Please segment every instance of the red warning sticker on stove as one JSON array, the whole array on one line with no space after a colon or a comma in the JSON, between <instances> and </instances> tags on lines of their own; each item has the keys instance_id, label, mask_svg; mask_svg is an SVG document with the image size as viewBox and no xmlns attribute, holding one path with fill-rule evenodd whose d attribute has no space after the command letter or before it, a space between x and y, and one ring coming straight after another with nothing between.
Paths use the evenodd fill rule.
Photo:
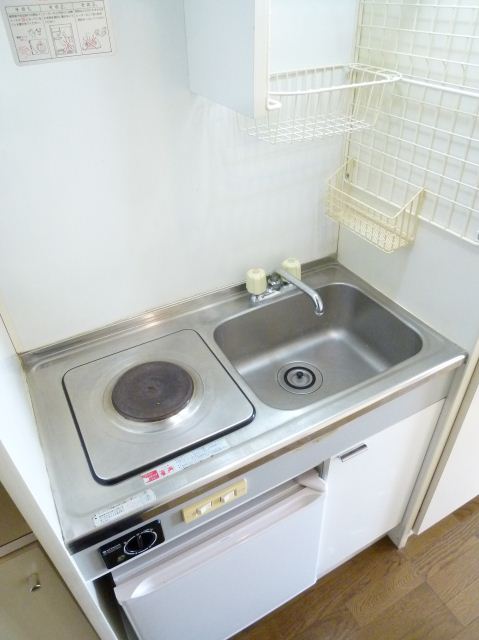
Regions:
<instances>
[{"instance_id":1,"label":"red warning sticker on stove","mask_svg":"<svg viewBox=\"0 0 479 640\"><path fill-rule=\"evenodd\" d=\"M142 477L146 485L147 484L153 482L160 479L159 471L155 469L144 474L142 474Z\"/></svg>"},{"instance_id":2,"label":"red warning sticker on stove","mask_svg":"<svg viewBox=\"0 0 479 640\"><path fill-rule=\"evenodd\" d=\"M142 474L141 476L145 485L156 482L165 478L221 452L229 448L225 438L218 439L183 455L173 459Z\"/></svg>"},{"instance_id":3,"label":"red warning sticker on stove","mask_svg":"<svg viewBox=\"0 0 479 640\"><path fill-rule=\"evenodd\" d=\"M143 474L142 475L145 484L151 483L161 479L172 473L179 470L174 468L171 464L168 464L163 467L159 467Z\"/></svg>"}]
</instances>

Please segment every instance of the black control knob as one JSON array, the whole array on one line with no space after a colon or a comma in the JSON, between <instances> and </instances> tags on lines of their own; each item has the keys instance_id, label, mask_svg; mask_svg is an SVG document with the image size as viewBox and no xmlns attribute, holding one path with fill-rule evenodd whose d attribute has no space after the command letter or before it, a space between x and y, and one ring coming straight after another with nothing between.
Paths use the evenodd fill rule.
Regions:
<instances>
[{"instance_id":1,"label":"black control knob","mask_svg":"<svg viewBox=\"0 0 479 640\"><path fill-rule=\"evenodd\" d=\"M113 568L141 553L164 542L164 536L160 521L153 521L146 525L111 541L98 548L105 564L109 568Z\"/></svg>"},{"instance_id":2,"label":"black control knob","mask_svg":"<svg viewBox=\"0 0 479 640\"><path fill-rule=\"evenodd\" d=\"M138 532L130 538L124 543L124 552L128 555L137 555L149 549L155 545L158 537L156 532L151 529L146 529Z\"/></svg>"}]
</instances>

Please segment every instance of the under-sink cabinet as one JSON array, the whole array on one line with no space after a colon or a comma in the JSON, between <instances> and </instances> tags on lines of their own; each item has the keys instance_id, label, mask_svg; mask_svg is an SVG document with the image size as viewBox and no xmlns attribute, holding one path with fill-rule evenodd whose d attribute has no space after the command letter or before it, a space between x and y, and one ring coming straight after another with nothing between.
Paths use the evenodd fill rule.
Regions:
<instances>
[{"instance_id":1,"label":"under-sink cabinet","mask_svg":"<svg viewBox=\"0 0 479 640\"><path fill-rule=\"evenodd\" d=\"M355 444L330 459L327 474L328 489L321 538L318 576L324 575L396 527L401 521L435 427L443 404L441 400L422 410Z\"/></svg>"}]
</instances>

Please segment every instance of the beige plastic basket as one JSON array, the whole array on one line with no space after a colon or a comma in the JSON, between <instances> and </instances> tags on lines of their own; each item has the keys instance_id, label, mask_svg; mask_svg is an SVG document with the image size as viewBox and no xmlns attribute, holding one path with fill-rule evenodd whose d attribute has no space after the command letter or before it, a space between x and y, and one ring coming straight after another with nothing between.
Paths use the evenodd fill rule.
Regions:
<instances>
[{"instance_id":1,"label":"beige plastic basket","mask_svg":"<svg viewBox=\"0 0 479 640\"><path fill-rule=\"evenodd\" d=\"M413 242L416 235L418 219L424 196L424 191L403 180L355 159L349 159L334 175L329 182L327 214L353 232L385 252L390 253Z\"/></svg>"},{"instance_id":2,"label":"beige plastic basket","mask_svg":"<svg viewBox=\"0 0 479 640\"><path fill-rule=\"evenodd\" d=\"M385 70L359 64L347 64L273 74L270 78L268 112L265 117L254 119L239 115L238 120L240 128L244 132L261 140L271 143L290 143L302 141L310 141L368 128L373 126L382 103L386 86L395 82L402 77L398 72Z\"/></svg>"}]
</instances>

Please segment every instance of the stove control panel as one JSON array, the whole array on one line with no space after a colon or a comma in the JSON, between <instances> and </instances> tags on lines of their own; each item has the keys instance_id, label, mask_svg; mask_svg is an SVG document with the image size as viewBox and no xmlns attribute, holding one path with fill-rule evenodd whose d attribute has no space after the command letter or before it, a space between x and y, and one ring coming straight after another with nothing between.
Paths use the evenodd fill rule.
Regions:
<instances>
[{"instance_id":1,"label":"stove control panel","mask_svg":"<svg viewBox=\"0 0 479 640\"><path fill-rule=\"evenodd\" d=\"M113 568L133 557L139 555L165 541L160 521L156 521L128 533L99 548L100 553L107 568Z\"/></svg>"},{"instance_id":2,"label":"stove control panel","mask_svg":"<svg viewBox=\"0 0 479 640\"><path fill-rule=\"evenodd\" d=\"M231 502L247 494L247 481L244 479L234 484L224 488L220 491L205 498L182 509L182 514L184 522L188 523L217 509L222 507Z\"/></svg>"}]
</instances>

